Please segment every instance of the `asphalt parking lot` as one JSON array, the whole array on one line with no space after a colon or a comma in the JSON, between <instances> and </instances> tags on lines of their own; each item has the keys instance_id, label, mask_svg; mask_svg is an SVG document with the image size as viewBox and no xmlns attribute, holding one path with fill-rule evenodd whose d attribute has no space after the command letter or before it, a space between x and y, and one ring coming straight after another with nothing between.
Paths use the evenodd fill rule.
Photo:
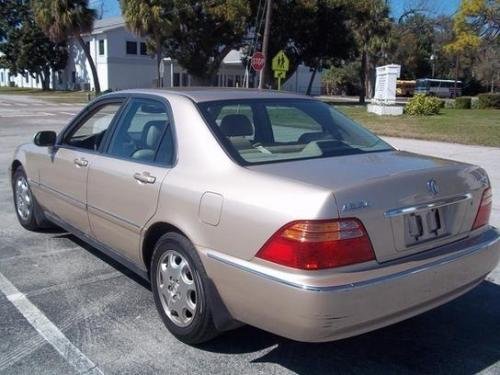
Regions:
<instances>
[{"instance_id":1,"label":"asphalt parking lot","mask_svg":"<svg viewBox=\"0 0 500 375\"><path fill-rule=\"evenodd\" d=\"M57 232L34 233L26 231L18 224L14 213L7 168L17 144L29 141L36 131L44 129L60 130L80 108L76 105L50 104L26 97L0 96L0 287L5 292L0 291L0 374L55 374L92 373L101 374L204 374L208 373L269 374L399 373L466 374L479 373L500 374L500 275L499 268L475 290L452 302L420 316L362 336L324 344L307 344L294 342L248 326L226 333L212 342L196 348L184 345L173 338L164 327L156 311L148 285L112 260L67 233ZM461 146L457 146L457 157L481 164L483 160L494 181L500 181L500 150L477 149L489 155L482 160L475 151L469 156ZM420 150L426 145L435 153L444 152L443 145L437 150L430 142L422 144L392 139L398 147ZM500 196L496 189L493 223L500 227L499 205Z\"/></svg>"}]
</instances>

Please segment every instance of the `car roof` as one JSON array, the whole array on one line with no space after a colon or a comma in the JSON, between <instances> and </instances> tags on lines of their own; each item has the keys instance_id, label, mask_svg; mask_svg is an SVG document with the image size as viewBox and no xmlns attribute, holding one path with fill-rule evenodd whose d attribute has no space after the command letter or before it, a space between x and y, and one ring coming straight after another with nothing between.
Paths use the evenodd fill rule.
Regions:
<instances>
[{"instance_id":1,"label":"car roof","mask_svg":"<svg viewBox=\"0 0 500 375\"><path fill-rule=\"evenodd\" d=\"M287 92L263 89L228 88L212 88L208 87L204 88L194 87L188 88L149 89L135 89L119 91L115 93L140 94L151 94L165 96L176 95L186 97L197 103L212 101L225 100L252 99L311 99L311 97L303 95Z\"/></svg>"}]
</instances>

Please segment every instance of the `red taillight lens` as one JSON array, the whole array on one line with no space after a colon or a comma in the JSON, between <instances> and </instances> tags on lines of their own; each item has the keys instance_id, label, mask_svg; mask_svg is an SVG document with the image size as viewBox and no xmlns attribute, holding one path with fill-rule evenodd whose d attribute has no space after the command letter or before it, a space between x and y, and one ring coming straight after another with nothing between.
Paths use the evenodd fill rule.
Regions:
<instances>
[{"instance_id":1,"label":"red taillight lens","mask_svg":"<svg viewBox=\"0 0 500 375\"><path fill-rule=\"evenodd\" d=\"M367 261L375 259L373 250L370 240L362 223L356 219L341 219L337 220L321 220L295 221L284 226L269 239L259 251L256 256L262 259L290 267L308 270L315 270L343 266Z\"/></svg>"},{"instance_id":2,"label":"red taillight lens","mask_svg":"<svg viewBox=\"0 0 500 375\"><path fill-rule=\"evenodd\" d=\"M472 228L473 230L488 224L492 208L492 191L490 187L484 190L479 208Z\"/></svg>"}]
</instances>

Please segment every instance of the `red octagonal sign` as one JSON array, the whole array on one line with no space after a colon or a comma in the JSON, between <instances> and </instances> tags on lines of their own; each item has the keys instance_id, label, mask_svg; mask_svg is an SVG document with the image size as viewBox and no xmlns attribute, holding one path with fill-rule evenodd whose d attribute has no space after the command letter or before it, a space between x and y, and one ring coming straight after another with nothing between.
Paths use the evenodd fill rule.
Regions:
<instances>
[{"instance_id":1,"label":"red octagonal sign","mask_svg":"<svg viewBox=\"0 0 500 375\"><path fill-rule=\"evenodd\" d=\"M263 69L265 64L265 58L262 52L257 51L257 52L254 53L251 60L251 66L255 71L259 71Z\"/></svg>"}]
</instances>

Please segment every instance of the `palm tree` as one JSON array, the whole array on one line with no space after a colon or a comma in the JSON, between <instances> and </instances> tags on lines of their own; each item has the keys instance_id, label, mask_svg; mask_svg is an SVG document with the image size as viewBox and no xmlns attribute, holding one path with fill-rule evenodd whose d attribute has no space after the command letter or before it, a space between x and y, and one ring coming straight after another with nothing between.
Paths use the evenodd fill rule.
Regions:
<instances>
[{"instance_id":1,"label":"palm tree","mask_svg":"<svg viewBox=\"0 0 500 375\"><path fill-rule=\"evenodd\" d=\"M96 10L89 8L87 0L33 0L32 5L36 21L39 26L49 38L54 42L59 42L72 37L79 43L85 54L91 69L94 83L95 92L100 94L100 86L98 77L96 67L88 46L83 39L82 34L87 34L91 32L93 28L93 24L96 17Z\"/></svg>"},{"instance_id":2,"label":"palm tree","mask_svg":"<svg viewBox=\"0 0 500 375\"><path fill-rule=\"evenodd\" d=\"M389 18L389 9L385 0L360 0L355 3L353 12L352 27L360 51L361 59L360 77L361 91L359 101L363 105L365 102L366 90L369 77L370 63L370 59L374 53L373 49L378 49L382 42L389 34L391 24Z\"/></svg>"},{"instance_id":3,"label":"palm tree","mask_svg":"<svg viewBox=\"0 0 500 375\"><path fill-rule=\"evenodd\" d=\"M159 88L161 82L160 67L162 55L162 45L168 34L171 29L171 21L167 11L166 2L163 0L121 0L121 6L123 15L128 28L136 34L142 37L147 36L150 44L155 51L157 68L157 85Z\"/></svg>"}]
</instances>

